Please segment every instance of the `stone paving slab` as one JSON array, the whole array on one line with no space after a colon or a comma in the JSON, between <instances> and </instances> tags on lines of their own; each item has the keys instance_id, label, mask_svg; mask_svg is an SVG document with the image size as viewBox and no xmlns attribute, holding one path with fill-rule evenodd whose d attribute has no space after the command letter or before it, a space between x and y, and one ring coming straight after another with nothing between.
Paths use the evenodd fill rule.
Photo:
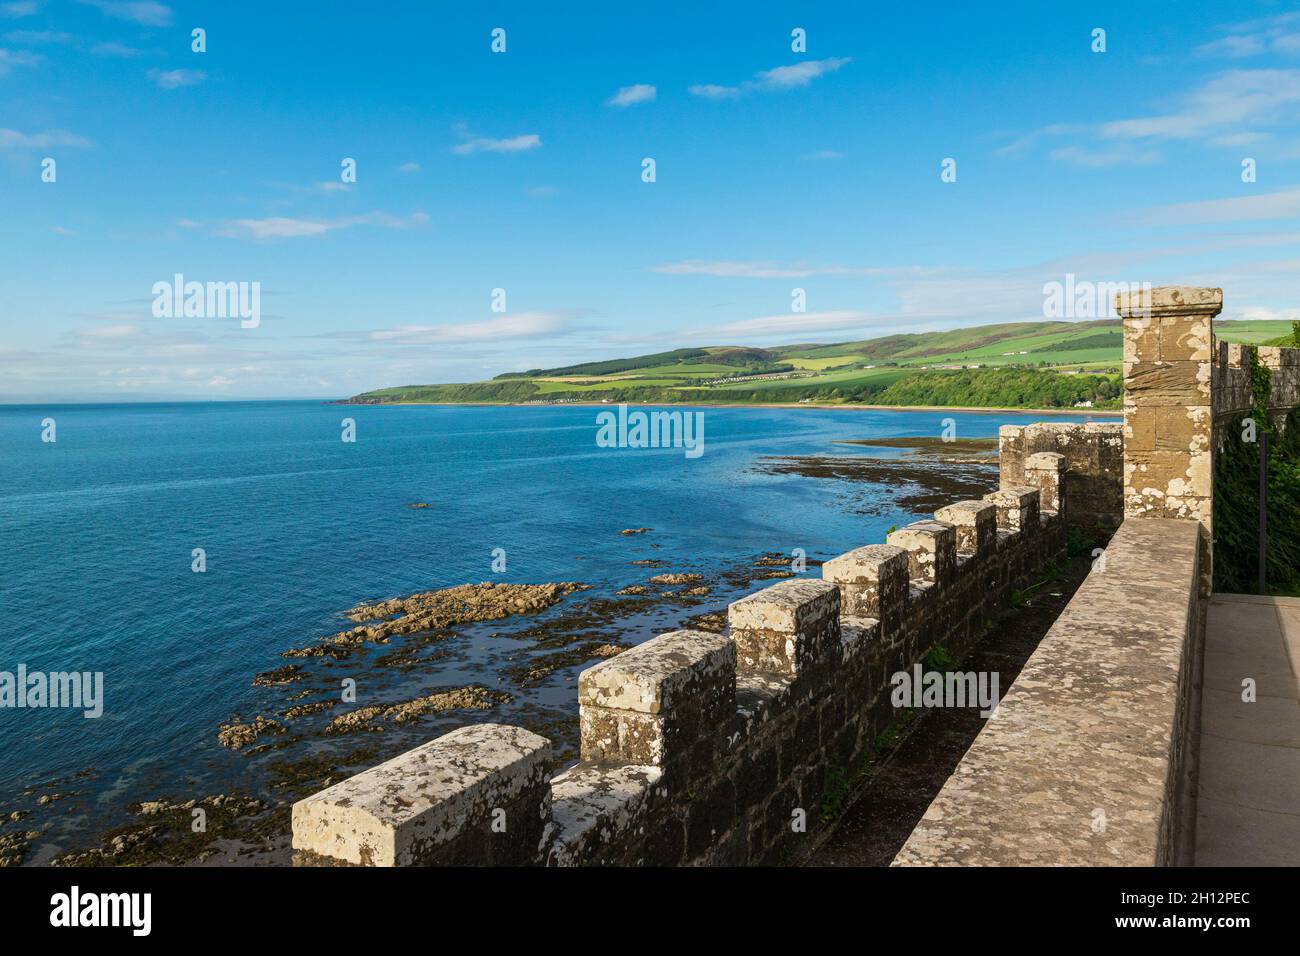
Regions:
<instances>
[{"instance_id":1,"label":"stone paving slab","mask_svg":"<svg viewBox=\"0 0 1300 956\"><path fill-rule=\"evenodd\" d=\"M1215 595L1208 609L1201 720L1195 863L1200 866L1255 865L1300 865L1300 683L1297 679L1297 652L1300 648L1300 600L1254 595ZM1243 678L1255 679L1255 700L1243 700Z\"/></svg>"}]
</instances>

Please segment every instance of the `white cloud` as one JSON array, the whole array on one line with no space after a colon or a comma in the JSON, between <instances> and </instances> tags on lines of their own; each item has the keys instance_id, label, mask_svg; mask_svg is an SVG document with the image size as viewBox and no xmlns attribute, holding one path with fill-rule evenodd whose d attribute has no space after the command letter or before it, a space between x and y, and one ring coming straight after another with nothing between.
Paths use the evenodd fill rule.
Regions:
<instances>
[{"instance_id":1,"label":"white cloud","mask_svg":"<svg viewBox=\"0 0 1300 956\"><path fill-rule=\"evenodd\" d=\"M852 60L848 57L836 57L823 60L814 60L804 61L794 65L784 66L757 73L757 84L765 88L783 89L807 86L813 79L838 70Z\"/></svg>"},{"instance_id":2,"label":"white cloud","mask_svg":"<svg viewBox=\"0 0 1300 956\"><path fill-rule=\"evenodd\" d=\"M161 89L175 89L183 87L196 85L206 79L206 74L203 70L180 69L165 71L151 68L146 75Z\"/></svg>"},{"instance_id":3,"label":"white cloud","mask_svg":"<svg viewBox=\"0 0 1300 956\"><path fill-rule=\"evenodd\" d=\"M228 222L220 234L233 238L260 240L310 237L318 237L336 231L362 225L369 225L394 229L409 228L427 223L429 218L425 213L415 213L402 219L380 211L363 215L330 219L310 219L283 217L273 217L261 219L241 219Z\"/></svg>"},{"instance_id":4,"label":"white cloud","mask_svg":"<svg viewBox=\"0 0 1300 956\"><path fill-rule=\"evenodd\" d=\"M645 102L655 101L657 91L655 85L645 84L635 84L620 88L615 95L607 101L607 105L623 107Z\"/></svg>"},{"instance_id":5,"label":"white cloud","mask_svg":"<svg viewBox=\"0 0 1300 956\"><path fill-rule=\"evenodd\" d=\"M822 60L808 60L792 65L778 67L756 73L753 79L731 86L712 84L698 84L690 86L688 90L691 94L713 100L733 99L751 91L769 91L793 89L809 85L816 78L836 71L852 61L852 57L835 57Z\"/></svg>"},{"instance_id":6,"label":"white cloud","mask_svg":"<svg viewBox=\"0 0 1300 956\"><path fill-rule=\"evenodd\" d=\"M553 335L566 329L569 323L566 315L550 312L527 312L501 316L477 322L437 325L411 325L388 330L373 331L368 334L369 341L413 345L480 342L532 338Z\"/></svg>"},{"instance_id":7,"label":"white cloud","mask_svg":"<svg viewBox=\"0 0 1300 956\"><path fill-rule=\"evenodd\" d=\"M89 141L77 135L60 130L53 130L40 133L27 134L16 130L0 128L0 149L13 148L26 148L43 149L53 147L65 147L84 148L91 145Z\"/></svg>"},{"instance_id":8,"label":"white cloud","mask_svg":"<svg viewBox=\"0 0 1300 956\"><path fill-rule=\"evenodd\" d=\"M805 160L814 161L818 161L833 160L843 158L844 154L841 152L833 150L822 150L814 152L803 154L801 158Z\"/></svg>"},{"instance_id":9,"label":"white cloud","mask_svg":"<svg viewBox=\"0 0 1300 956\"><path fill-rule=\"evenodd\" d=\"M468 155L482 151L502 153L519 152L539 148L542 144L539 134L524 134L509 138L499 139L480 137L469 139L453 147L452 152L461 155Z\"/></svg>"},{"instance_id":10,"label":"white cloud","mask_svg":"<svg viewBox=\"0 0 1300 956\"><path fill-rule=\"evenodd\" d=\"M170 8L153 0L79 0L84 4L96 7L110 18L132 22L146 26L169 26L172 21L172 12Z\"/></svg>"},{"instance_id":11,"label":"white cloud","mask_svg":"<svg viewBox=\"0 0 1300 956\"><path fill-rule=\"evenodd\" d=\"M421 171L421 167L419 163L413 162L407 162L398 167L398 171L405 174L417 173Z\"/></svg>"},{"instance_id":12,"label":"white cloud","mask_svg":"<svg viewBox=\"0 0 1300 956\"><path fill-rule=\"evenodd\" d=\"M351 186L339 180L328 180L317 183L317 187L320 191L327 192L347 192L351 190Z\"/></svg>"}]
</instances>

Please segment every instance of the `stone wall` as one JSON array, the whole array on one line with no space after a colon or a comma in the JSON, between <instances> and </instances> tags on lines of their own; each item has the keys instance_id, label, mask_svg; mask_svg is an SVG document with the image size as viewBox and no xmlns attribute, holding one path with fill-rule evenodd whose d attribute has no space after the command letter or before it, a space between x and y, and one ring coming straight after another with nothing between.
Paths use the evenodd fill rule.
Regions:
<instances>
[{"instance_id":1,"label":"stone wall","mask_svg":"<svg viewBox=\"0 0 1300 956\"><path fill-rule=\"evenodd\" d=\"M487 724L454 732L299 802L292 811L295 865L426 865L452 862L553 864L738 864L780 862L822 826L823 808L843 795L852 774L873 754L878 737L896 721L889 676L923 660L938 645L957 658L975 642L1017 589L1039 580L1043 565L1063 554L1069 495L1064 455L1041 452L1023 457L1018 480L978 501L959 502L889 535L887 543L860 547L823 564L821 580L792 577L732 603L727 635L682 630L656 638L584 671L579 678L581 761L552 777L548 741L517 728Z\"/></svg>"},{"instance_id":2,"label":"stone wall","mask_svg":"<svg viewBox=\"0 0 1300 956\"><path fill-rule=\"evenodd\" d=\"M1191 520L1127 519L1067 608L1046 635L894 861L894 865L1037 865L1150 866L1174 863L1188 803L1182 796L1187 774L1189 724L1198 709L1196 666L1202 626L1199 599L1199 525Z\"/></svg>"},{"instance_id":3,"label":"stone wall","mask_svg":"<svg viewBox=\"0 0 1300 956\"><path fill-rule=\"evenodd\" d=\"M1300 348L1291 348L1242 345L1216 341L1215 359L1212 368L1212 410L1216 429L1228 428L1241 416L1251 414L1254 409L1251 368L1255 361L1270 372L1269 395L1266 404L1277 426L1283 426L1289 412L1300 406ZM1216 449L1222 447L1223 435L1218 435Z\"/></svg>"},{"instance_id":4,"label":"stone wall","mask_svg":"<svg viewBox=\"0 0 1300 956\"><path fill-rule=\"evenodd\" d=\"M1026 458L1037 453L1048 452L1062 454L1067 462L1066 488L1069 505L1066 520L1067 526L1087 528L1116 528L1122 522L1124 510L1123 487L1124 446L1122 422L1061 423L1046 422L1027 425L1002 425L1000 431L999 450L1000 478L1003 485L1023 483Z\"/></svg>"}]
</instances>

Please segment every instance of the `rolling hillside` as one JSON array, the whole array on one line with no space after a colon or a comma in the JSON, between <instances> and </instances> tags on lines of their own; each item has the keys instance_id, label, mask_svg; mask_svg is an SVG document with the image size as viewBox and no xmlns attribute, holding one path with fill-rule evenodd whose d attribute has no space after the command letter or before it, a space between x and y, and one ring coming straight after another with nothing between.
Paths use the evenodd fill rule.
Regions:
<instances>
[{"instance_id":1,"label":"rolling hillside","mask_svg":"<svg viewBox=\"0 0 1300 956\"><path fill-rule=\"evenodd\" d=\"M837 344L799 344L770 348L727 346L676 349L647 355L507 373L485 382L402 386L367 392L348 400L353 403L535 403L610 402L671 403L803 403L905 405L955 405L1053 408L1091 401L1096 408L1119 407L1122 328L1118 319L1081 322L1052 321L999 324L936 332L901 334ZM1274 341L1292 332L1284 321L1216 322L1221 339L1251 344Z\"/></svg>"}]
</instances>

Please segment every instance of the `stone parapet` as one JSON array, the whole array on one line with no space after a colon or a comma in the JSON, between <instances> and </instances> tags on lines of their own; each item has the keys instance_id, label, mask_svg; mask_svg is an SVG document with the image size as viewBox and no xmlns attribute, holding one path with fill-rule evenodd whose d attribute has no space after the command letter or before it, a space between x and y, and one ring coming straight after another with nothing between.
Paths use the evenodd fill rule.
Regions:
<instances>
[{"instance_id":1,"label":"stone parapet","mask_svg":"<svg viewBox=\"0 0 1300 956\"><path fill-rule=\"evenodd\" d=\"M523 730L492 725L458 730L303 801L294 807L294 847L299 863L415 865L455 862L646 865L770 863L784 858L824 824L828 807L897 719L890 676L911 668L937 646L958 658L976 642L1016 589L1027 585L1064 550L1065 526L1059 508L1042 510L1043 496L1069 492L1047 485L1007 489L993 500L960 502L890 534L890 543L863 546L823 563L822 580L799 578L777 582L731 604L728 635L686 630L662 635L583 671L578 680L582 760L550 779L547 741ZM504 807L509 837L493 843L492 824ZM1043 474L1058 474L1054 458Z\"/></svg>"},{"instance_id":2,"label":"stone parapet","mask_svg":"<svg viewBox=\"0 0 1300 956\"><path fill-rule=\"evenodd\" d=\"M486 864L513 865L538 862L538 849L549 826L551 811L551 750L548 740L521 728L492 724L462 727L294 804L292 826L295 865L408 866Z\"/></svg>"},{"instance_id":3,"label":"stone parapet","mask_svg":"<svg viewBox=\"0 0 1300 956\"><path fill-rule=\"evenodd\" d=\"M1121 421L1076 423L1045 422L1026 425L1004 425L1000 427L999 444L1000 481L1003 487L1032 484L1025 476L1026 460L1036 454L1046 452L1062 454L1066 462L1065 480L1070 506L1066 521L1069 526L1115 528L1122 522L1124 507L1123 488L1124 470L1123 425Z\"/></svg>"},{"instance_id":4,"label":"stone parapet","mask_svg":"<svg viewBox=\"0 0 1300 956\"><path fill-rule=\"evenodd\" d=\"M1100 561L1025 665L1019 676L894 860L894 865L1095 866L1161 866L1174 861L1182 820L1186 746L1195 700L1191 669L1199 639L1199 524L1175 519L1129 520L1115 534Z\"/></svg>"}]
</instances>

